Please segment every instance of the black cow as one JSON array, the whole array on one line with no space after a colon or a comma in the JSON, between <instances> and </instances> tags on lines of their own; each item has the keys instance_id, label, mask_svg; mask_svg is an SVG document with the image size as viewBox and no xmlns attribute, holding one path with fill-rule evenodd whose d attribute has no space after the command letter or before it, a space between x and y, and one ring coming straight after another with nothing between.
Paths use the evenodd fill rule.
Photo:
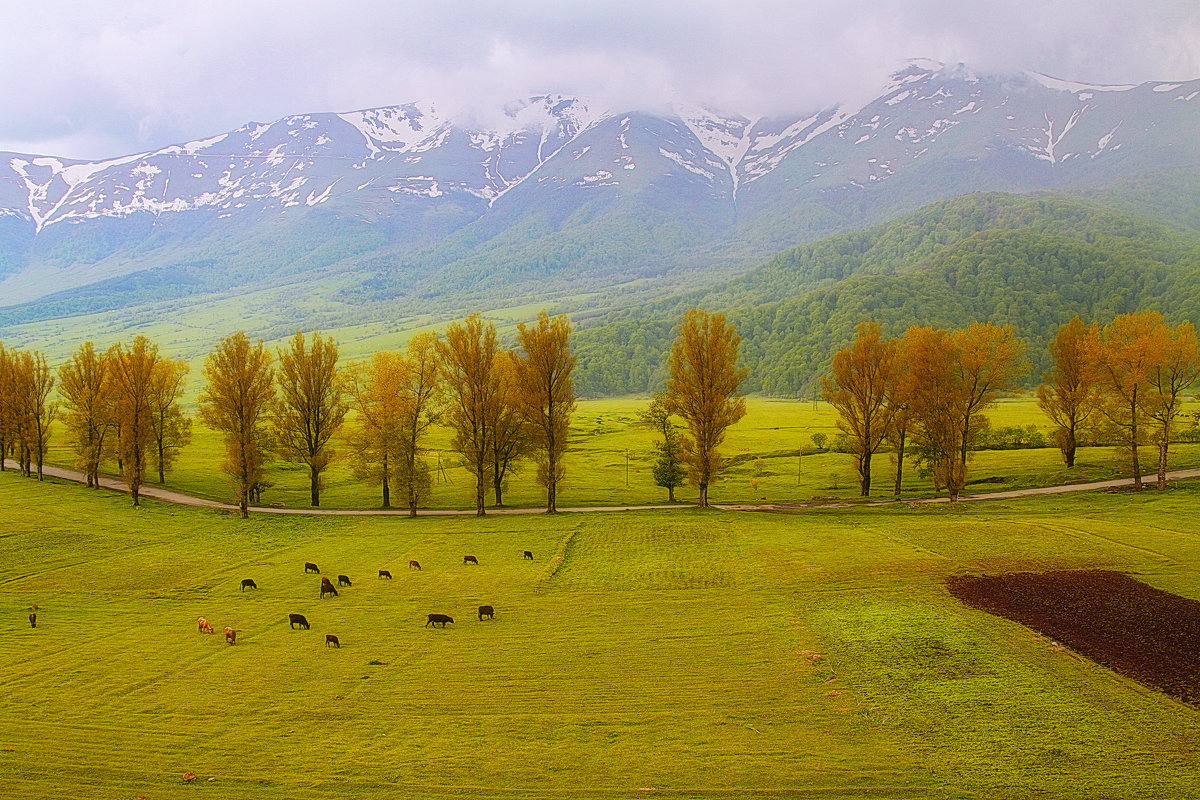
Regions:
<instances>
[{"instance_id":1,"label":"black cow","mask_svg":"<svg viewBox=\"0 0 1200 800\"><path fill-rule=\"evenodd\" d=\"M478 607L478 615L479 621L482 621L485 616L494 620L494 608L489 605L483 605Z\"/></svg>"},{"instance_id":2,"label":"black cow","mask_svg":"<svg viewBox=\"0 0 1200 800\"><path fill-rule=\"evenodd\" d=\"M309 630L310 626L305 616L293 613L288 615L289 617L289 626L294 629L298 626L302 629Z\"/></svg>"},{"instance_id":3,"label":"black cow","mask_svg":"<svg viewBox=\"0 0 1200 800\"><path fill-rule=\"evenodd\" d=\"M468 555L463 557L463 565L472 564L479 565L476 557L472 555Z\"/></svg>"},{"instance_id":4,"label":"black cow","mask_svg":"<svg viewBox=\"0 0 1200 800\"><path fill-rule=\"evenodd\" d=\"M36 628L37 624L37 614L32 612L28 616L31 628Z\"/></svg>"},{"instance_id":5,"label":"black cow","mask_svg":"<svg viewBox=\"0 0 1200 800\"><path fill-rule=\"evenodd\" d=\"M426 627L440 623L443 629L447 623L453 623L454 621L450 616L438 613L432 613L427 615L427 622L425 626Z\"/></svg>"},{"instance_id":6,"label":"black cow","mask_svg":"<svg viewBox=\"0 0 1200 800\"><path fill-rule=\"evenodd\" d=\"M338 595L338 591L327 577L323 577L320 590L320 597L323 599L327 594L331 594L336 597Z\"/></svg>"},{"instance_id":7,"label":"black cow","mask_svg":"<svg viewBox=\"0 0 1200 800\"><path fill-rule=\"evenodd\" d=\"M326 634L325 639L327 647L331 645L336 648L340 648L340 642L337 636L332 634Z\"/></svg>"},{"instance_id":8,"label":"black cow","mask_svg":"<svg viewBox=\"0 0 1200 800\"><path fill-rule=\"evenodd\" d=\"M532 560L534 559L533 555L531 551L525 550L527 551L523 551L523 558L526 560Z\"/></svg>"},{"instance_id":9,"label":"black cow","mask_svg":"<svg viewBox=\"0 0 1200 800\"><path fill-rule=\"evenodd\" d=\"M344 575L337 575L337 581L339 586L352 586L351 581L348 576Z\"/></svg>"},{"instance_id":10,"label":"black cow","mask_svg":"<svg viewBox=\"0 0 1200 800\"><path fill-rule=\"evenodd\" d=\"M311 562L305 562L305 573L313 573L320 574L320 570L317 565Z\"/></svg>"},{"instance_id":11,"label":"black cow","mask_svg":"<svg viewBox=\"0 0 1200 800\"><path fill-rule=\"evenodd\" d=\"M258 589L256 582L252 579L243 579L241 582L241 592L248 588L254 589Z\"/></svg>"},{"instance_id":12,"label":"black cow","mask_svg":"<svg viewBox=\"0 0 1200 800\"><path fill-rule=\"evenodd\" d=\"M389 570L385 570L381 569L382 570L378 570L378 575L379 579L392 579L392 576Z\"/></svg>"}]
</instances>

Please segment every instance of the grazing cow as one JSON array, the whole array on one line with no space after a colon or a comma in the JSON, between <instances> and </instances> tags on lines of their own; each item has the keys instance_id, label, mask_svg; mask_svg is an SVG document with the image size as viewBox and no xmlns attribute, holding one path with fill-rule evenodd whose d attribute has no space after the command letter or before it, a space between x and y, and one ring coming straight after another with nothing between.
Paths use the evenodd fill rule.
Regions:
<instances>
[{"instance_id":1,"label":"grazing cow","mask_svg":"<svg viewBox=\"0 0 1200 800\"><path fill-rule=\"evenodd\" d=\"M447 623L453 623L454 621L450 616L438 613L432 613L427 615L427 620L426 627L440 623L443 629Z\"/></svg>"},{"instance_id":2,"label":"grazing cow","mask_svg":"<svg viewBox=\"0 0 1200 800\"><path fill-rule=\"evenodd\" d=\"M310 562L306 562L304 569L305 573L313 573L320 574L320 570L314 563Z\"/></svg>"},{"instance_id":3,"label":"grazing cow","mask_svg":"<svg viewBox=\"0 0 1200 800\"><path fill-rule=\"evenodd\" d=\"M252 579L243 579L241 582L241 591L245 592L245 589L249 588L254 589L258 589L256 582Z\"/></svg>"},{"instance_id":4,"label":"grazing cow","mask_svg":"<svg viewBox=\"0 0 1200 800\"><path fill-rule=\"evenodd\" d=\"M323 600L326 594L331 594L336 597L338 595L338 591L327 577L323 577L320 590L320 596Z\"/></svg>"},{"instance_id":5,"label":"grazing cow","mask_svg":"<svg viewBox=\"0 0 1200 800\"><path fill-rule=\"evenodd\" d=\"M287 616L289 616L289 625L293 630L298 626L302 629L309 630L311 626L304 615L292 613Z\"/></svg>"},{"instance_id":6,"label":"grazing cow","mask_svg":"<svg viewBox=\"0 0 1200 800\"><path fill-rule=\"evenodd\" d=\"M234 645L236 642L236 632L233 628L229 627L225 627L224 630L225 639L228 645Z\"/></svg>"},{"instance_id":7,"label":"grazing cow","mask_svg":"<svg viewBox=\"0 0 1200 800\"><path fill-rule=\"evenodd\" d=\"M36 621L37 623L37 614L32 612L28 616L31 628L36 628L37 626Z\"/></svg>"},{"instance_id":8,"label":"grazing cow","mask_svg":"<svg viewBox=\"0 0 1200 800\"><path fill-rule=\"evenodd\" d=\"M344 575L337 575L337 581L339 586L352 586L351 581L348 576Z\"/></svg>"},{"instance_id":9,"label":"grazing cow","mask_svg":"<svg viewBox=\"0 0 1200 800\"><path fill-rule=\"evenodd\" d=\"M212 624L204 617L197 617L198 628L198 632L205 632L210 634L215 633Z\"/></svg>"},{"instance_id":10,"label":"grazing cow","mask_svg":"<svg viewBox=\"0 0 1200 800\"><path fill-rule=\"evenodd\" d=\"M526 560L535 560L531 551L525 550L523 553L523 558Z\"/></svg>"},{"instance_id":11,"label":"grazing cow","mask_svg":"<svg viewBox=\"0 0 1200 800\"><path fill-rule=\"evenodd\" d=\"M494 608L489 605L483 605L478 607L478 615L479 621L482 621L485 616L494 620Z\"/></svg>"},{"instance_id":12,"label":"grazing cow","mask_svg":"<svg viewBox=\"0 0 1200 800\"><path fill-rule=\"evenodd\" d=\"M337 636L332 634L326 634L325 639L327 647L331 645L336 648L340 648L340 642Z\"/></svg>"},{"instance_id":13,"label":"grazing cow","mask_svg":"<svg viewBox=\"0 0 1200 800\"><path fill-rule=\"evenodd\" d=\"M382 569L378 571L378 575L379 579L392 579L392 576L389 570L384 570Z\"/></svg>"},{"instance_id":14,"label":"grazing cow","mask_svg":"<svg viewBox=\"0 0 1200 800\"><path fill-rule=\"evenodd\" d=\"M472 555L468 555L463 557L463 565L472 564L479 565L476 557Z\"/></svg>"},{"instance_id":15,"label":"grazing cow","mask_svg":"<svg viewBox=\"0 0 1200 800\"><path fill-rule=\"evenodd\" d=\"M415 569L419 571L422 569L418 561L414 560L409 560L409 569Z\"/></svg>"}]
</instances>

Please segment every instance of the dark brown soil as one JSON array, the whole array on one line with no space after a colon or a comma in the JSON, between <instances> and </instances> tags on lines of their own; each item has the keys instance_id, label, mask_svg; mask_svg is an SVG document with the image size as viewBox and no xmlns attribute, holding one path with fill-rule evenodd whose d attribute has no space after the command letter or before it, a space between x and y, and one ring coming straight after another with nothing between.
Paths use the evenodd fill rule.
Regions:
<instances>
[{"instance_id":1,"label":"dark brown soil","mask_svg":"<svg viewBox=\"0 0 1200 800\"><path fill-rule=\"evenodd\" d=\"M1019 622L1128 677L1190 703L1200 704L1200 602L1147 586L1123 573L1101 570L1034 573L1012 573L991 577L959 576L946 579L949 591L967 605Z\"/></svg>"}]
</instances>

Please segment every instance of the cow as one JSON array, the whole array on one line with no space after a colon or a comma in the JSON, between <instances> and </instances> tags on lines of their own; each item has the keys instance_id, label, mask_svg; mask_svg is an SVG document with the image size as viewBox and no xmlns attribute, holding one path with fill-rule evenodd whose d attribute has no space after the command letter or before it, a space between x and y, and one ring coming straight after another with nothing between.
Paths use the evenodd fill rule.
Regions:
<instances>
[{"instance_id":1,"label":"cow","mask_svg":"<svg viewBox=\"0 0 1200 800\"><path fill-rule=\"evenodd\" d=\"M337 575L337 581L339 586L352 586L351 581L348 576L344 575Z\"/></svg>"},{"instance_id":2,"label":"cow","mask_svg":"<svg viewBox=\"0 0 1200 800\"><path fill-rule=\"evenodd\" d=\"M472 555L466 555L463 559L463 564L473 564L478 565L478 561L476 557Z\"/></svg>"},{"instance_id":3,"label":"cow","mask_svg":"<svg viewBox=\"0 0 1200 800\"><path fill-rule=\"evenodd\" d=\"M225 639L228 645L234 645L236 642L236 632L233 628L229 627L225 627L224 630Z\"/></svg>"},{"instance_id":4,"label":"cow","mask_svg":"<svg viewBox=\"0 0 1200 800\"><path fill-rule=\"evenodd\" d=\"M523 553L523 558L526 560L535 560L531 551L525 550Z\"/></svg>"},{"instance_id":5,"label":"cow","mask_svg":"<svg viewBox=\"0 0 1200 800\"><path fill-rule=\"evenodd\" d=\"M338 591L327 577L323 577L320 590L320 597L323 599L327 594L331 594L336 597L338 595Z\"/></svg>"},{"instance_id":6,"label":"cow","mask_svg":"<svg viewBox=\"0 0 1200 800\"><path fill-rule=\"evenodd\" d=\"M332 634L326 634L325 639L327 647L332 645L334 647L340 649L340 642L337 636Z\"/></svg>"},{"instance_id":7,"label":"cow","mask_svg":"<svg viewBox=\"0 0 1200 800\"><path fill-rule=\"evenodd\" d=\"M317 565L311 562L305 562L304 569L305 573L313 573L320 574L320 570Z\"/></svg>"},{"instance_id":8,"label":"cow","mask_svg":"<svg viewBox=\"0 0 1200 800\"><path fill-rule=\"evenodd\" d=\"M409 560L409 569L415 569L421 572L421 566L418 561L414 560Z\"/></svg>"},{"instance_id":9,"label":"cow","mask_svg":"<svg viewBox=\"0 0 1200 800\"><path fill-rule=\"evenodd\" d=\"M258 589L256 582L252 579L243 579L241 582L241 591L245 592L245 589L249 588L254 589Z\"/></svg>"},{"instance_id":10,"label":"cow","mask_svg":"<svg viewBox=\"0 0 1200 800\"><path fill-rule=\"evenodd\" d=\"M378 575L379 579L392 579L392 576L389 570L380 569L382 570L378 570Z\"/></svg>"},{"instance_id":11,"label":"cow","mask_svg":"<svg viewBox=\"0 0 1200 800\"><path fill-rule=\"evenodd\" d=\"M287 616L289 616L289 625L293 630L298 626L302 629L309 630L311 626L304 615L292 613Z\"/></svg>"},{"instance_id":12,"label":"cow","mask_svg":"<svg viewBox=\"0 0 1200 800\"><path fill-rule=\"evenodd\" d=\"M215 633L212 624L204 617L197 617L198 628L198 632L205 632L210 634Z\"/></svg>"},{"instance_id":13,"label":"cow","mask_svg":"<svg viewBox=\"0 0 1200 800\"><path fill-rule=\"evenodd\" d=\"M31 628L37 628L37 613L31 612L28 616Z\"/></svg>"},{"instance_id":14,"label":"cow","mask_svg":"<svg viewBox=\"0 0 1200 800\"><path fill-rule=\"evenodd\" d=\"M483 605L478 607L478 615L479 621L482 621L485 616L494 620L494 608L489 605Z\"/></svg>"},{"instance_id":15,"label":"cow","mask_svg":"<svg viewBox=\"0 0 1200 800\"><path fill-rule=\"evenodd\" d=\"M427 622L425 626L426 627L440 623L443 629L447 623L453 623L454 621L450 616L438 613L432 613L427 615Z\"/></svg>"}]
</instances>

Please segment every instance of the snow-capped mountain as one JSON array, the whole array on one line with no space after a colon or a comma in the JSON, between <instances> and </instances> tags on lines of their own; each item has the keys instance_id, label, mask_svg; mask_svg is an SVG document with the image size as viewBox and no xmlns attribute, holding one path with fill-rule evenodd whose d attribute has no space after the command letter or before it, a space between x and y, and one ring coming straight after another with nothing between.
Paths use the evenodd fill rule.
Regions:
<instances>
[{"instance_id":1,"label":"snow-capped mountain","mask_svg":"<svg viewBox=\"0 0 1200 800\"><path fill-rule=\"evenodd\" d=\"M683 104L660 113L604 110L579 97L545 95L510 104L487 122L469 122L432 101L351 112L297 115L150 152L96 162L0 152L0 307L149 271L181 277L184 284L227 288L293 271L338 271L369 276L378 291L395 295L531 275L543 288L558 280L595 287L718 260L718 251L755 257L821 234L872 222L948 196L989 189L1026 190L1097 185L1150 169L1200 167L1200 82L1091 86L1035 74L979 75L962 66L914 60L898 71L872 100L774 118L755 118Z\"/></svg>"}]
</instances>

